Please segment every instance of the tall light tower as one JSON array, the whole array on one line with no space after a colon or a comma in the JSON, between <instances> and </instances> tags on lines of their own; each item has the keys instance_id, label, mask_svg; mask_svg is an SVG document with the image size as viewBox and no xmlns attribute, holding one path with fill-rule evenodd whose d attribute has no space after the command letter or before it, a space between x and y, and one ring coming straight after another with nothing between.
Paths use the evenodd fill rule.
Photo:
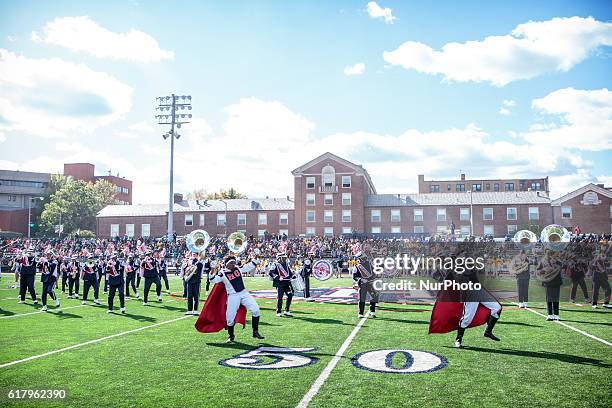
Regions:
<instances>
[{"instance_id":1,"label":"tall light tower","mask_svg":"<svg viewBox=\"0 0 612 408\"><path fill-rule=\"evenodd\" d=\"M167 133L163 135L164 140L171 137L170 166L169 201L168 213L167 236L168 240L172 240L173 230L173 172L174 150L174 140L180 137L175 128L181 128L181 125L189 122L192 116L191 96L187 95L180 96L173 94L169 96L156 97L157 104L155 117L158 121L158 124L165 125L171 125L171 130Z\"/></svg>"}]
</instances>

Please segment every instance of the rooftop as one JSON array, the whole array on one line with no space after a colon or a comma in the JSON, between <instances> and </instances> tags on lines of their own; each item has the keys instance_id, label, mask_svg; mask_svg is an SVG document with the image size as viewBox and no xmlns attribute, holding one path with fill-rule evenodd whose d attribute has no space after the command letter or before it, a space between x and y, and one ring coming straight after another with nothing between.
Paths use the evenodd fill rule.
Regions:
<instances>
[{"instance_id":1,"label":"rooftop","mask_svg":"<svg viewBox=\"0 0 612 408\"><path fill-rule=\"evenodd\" d=\"M444 193L408 194L405 195L387 194L369 195L366 200L366 207L414 206L437 206L460 205L495 205L528 204L550 204L550 199L544 192L530 191L516 191L512 192L500 192ZM470 193L472 196L472 201L470 201Z\"/></svg>"}]
</instances>

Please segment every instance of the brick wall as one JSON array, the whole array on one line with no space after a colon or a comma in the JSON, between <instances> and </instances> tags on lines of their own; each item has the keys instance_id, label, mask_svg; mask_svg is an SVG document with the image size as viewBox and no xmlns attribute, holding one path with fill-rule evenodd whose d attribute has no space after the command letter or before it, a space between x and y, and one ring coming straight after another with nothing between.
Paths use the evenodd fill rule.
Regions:
<instances>
[{"instance_id":1,"label":"brick wall","mask_svg":"<svg viewBox=\"0 0 612 408\"><path fill-rule=\"evenodd\" d=\"M608 198L601 194L598 194L598 199L601 203L594 205L585 205L582 203L584 195L582 194L574 198L567 200L560 205L552 207L554 212L554 218L555 222L573 231L573 227L577 225L580 226L581 230L586 233L593 233L608 234L612 232L612 223L610 207L612 204L612 199ZM571 218L566 218L562 217L562 207L567 207L571 208Z\"/></svg>"}]
</instances>

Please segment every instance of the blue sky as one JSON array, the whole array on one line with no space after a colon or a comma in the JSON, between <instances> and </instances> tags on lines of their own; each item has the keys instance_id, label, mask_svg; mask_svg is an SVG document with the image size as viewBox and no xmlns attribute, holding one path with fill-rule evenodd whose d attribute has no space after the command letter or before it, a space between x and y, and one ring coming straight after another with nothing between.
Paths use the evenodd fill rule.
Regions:
<instances>
[{"instance_id":1,"label":"blue sky","mask_svg":"<svg viewBox=\"0 0 612 408\"><path fill-rule=\"evenodd\" d=\"M290 170L327 150L366 166L380 192L411 192L416 190L416 175L423 172L427 178L456 176L461 170L475 177L550 175L553 196L590 181L611 184L612 112L611 78L612 8L609 2L436 2L380 1L376 3L339 1L281 2L157 2L135 1L78 2L0 1L0 102L0 168L59 172L64 161L91 161L103 172L110 169L134 180L134 202L164 202L167 191L168 146L160 136L164 130L153 120L155 97L174 92L193 95L195 122L185 127L177 144L176 190L185 192L202 187L210 191L231 185L252 196L292 194Z\"/></svg>"}]
</instances>

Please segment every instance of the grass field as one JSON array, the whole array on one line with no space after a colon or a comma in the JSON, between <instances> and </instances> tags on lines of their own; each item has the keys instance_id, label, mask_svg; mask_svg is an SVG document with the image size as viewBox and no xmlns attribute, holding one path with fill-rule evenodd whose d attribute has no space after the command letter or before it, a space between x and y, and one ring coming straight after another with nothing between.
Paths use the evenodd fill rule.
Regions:
<instances>
[{"instance_id":1,"label":"grass field","mask_svg":"<svg viewBox=\"0 0 612 408\"><path fill-rule=\"evenodd\" d=\"M562 303L561 317L564 323L604 341L599 341L508 303L495 332L503 341L496 343L482 337L482 328L468 329L464 341L466 349L453 349L454 333L428 336L427 332L431 305L382 304L377 319L366 319L357 331L356 305L294 302L292 318L276 318L273 300L257 299L262 311L261 331L267 338L258 342L250 336L249 317L246 329L237 328L237 344L224 345L225 333L201 334L193 328L195 317L184 316L184 301L165 295L162 303L152 302L146 307L136 300L127 301L127 315L106 314L106 295L101 298L103 306L81 306L80 300L62 299L63 312L35 313L41 306L17 304L17 290L8 288L6 277L0 285L0 406L125 407L143 406L160 407L296 407L344 343L348 347L310 402L310 407L475 407L575 407L612 406L612 370L612 311ZM356 367L351 358L360 353L381 349L422 351L442 356L448 365L435 371L410 374L378 372ZM289 353L283 357L260 357L260 364L282 364L286 361L302 362L298 368L278 369L243 369L230 367L237 362L249 363L253 360L230 360L235 356L262 347L313 348L309 351ZM8 398L9 391L17 389L65 389L65 400L17 400ZM267 279L249 278L246 285L250 290L269 289L271 284ZM407 360L402 353L389 354L389 366L399 369ZM313 285L349 286L349 279L333 280ZM530 303L532 310L546 315L543 303ZM10 363L62 349L66 350L6 366ZM180 280L173 278L171 291L182 291ZM352 342L345 342L352 333Z\"/></svg>"}]
</instances>

